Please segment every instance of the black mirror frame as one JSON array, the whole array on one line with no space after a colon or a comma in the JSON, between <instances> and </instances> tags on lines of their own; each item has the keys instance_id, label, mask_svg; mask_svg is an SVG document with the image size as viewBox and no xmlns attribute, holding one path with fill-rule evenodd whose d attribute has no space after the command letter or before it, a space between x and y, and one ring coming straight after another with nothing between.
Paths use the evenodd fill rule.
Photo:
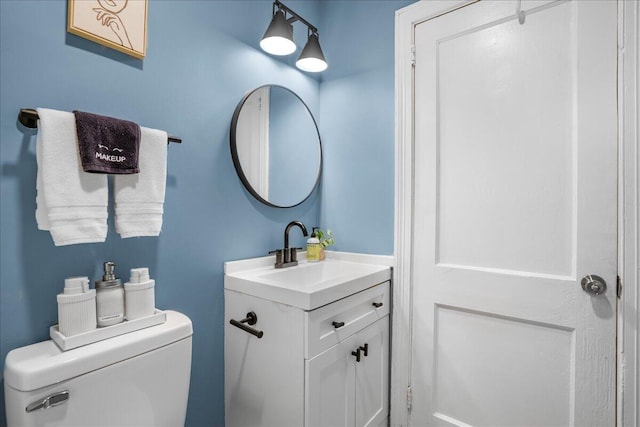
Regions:
<instances>
[{"instance_id":1,"label":"black mirror frame","mask_svg":"<svg viewBox=\"0 0 640 427\"><path fill-rule=\"evenodd\" d=\"M305 102L294 92L288 88L280 85L274 85L268 84L257 87L245 94L237 106L233 114L230 129L230 147L233 163L238 176L246 189L252 196L262 203L268 206L278 208L289 208L297 206L301 204L307 200L318 186L323 167L323 156L322 143L317 123L314 116ZM272 88L276 87L281 88L293 94L304 106L308 112L313 122L318 138L319 150L320 156L317 175L314 184L308 194L299 202L292 205L284 206L278 205L266 200L252 187L242 169L236 145L236 131L238 119L243 106L249 97L258 90L266 87Z\"/></svg>"}]
</instances>

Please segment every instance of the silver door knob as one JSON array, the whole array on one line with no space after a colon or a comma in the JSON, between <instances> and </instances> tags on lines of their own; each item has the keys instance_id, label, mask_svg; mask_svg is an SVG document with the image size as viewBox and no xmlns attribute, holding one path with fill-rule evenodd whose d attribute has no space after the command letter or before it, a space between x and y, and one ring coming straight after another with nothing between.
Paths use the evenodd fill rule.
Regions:
<instances>
[{"instance_id":1,"label":"silver door knob","mask_svg":"<svg viewBox=\"0 0 640 427\"><path fill-rule=\"evenodd\" d=\"M595 275L588 275L583 277L581 281L581 285L584 291L595 296L603 294L606 290L607 286L605 280L599 276Z\"/></svg>"}]
</instances>

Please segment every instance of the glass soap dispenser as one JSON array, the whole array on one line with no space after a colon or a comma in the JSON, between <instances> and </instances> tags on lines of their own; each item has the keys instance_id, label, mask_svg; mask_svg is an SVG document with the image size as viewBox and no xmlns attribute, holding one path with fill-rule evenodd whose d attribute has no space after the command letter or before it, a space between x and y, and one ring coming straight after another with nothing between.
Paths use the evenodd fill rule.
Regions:
<instances>
[{"instance_id":1,"label":"glass soap dispenser","mask_svg":"<svg viewBox=\"0 0 640 427\"><path fill-rule=\"evenodd\" d=\"M120 279L115 277L115 262L104 262L104 274L102 280L95 281L96 296L97 326L102 327L109 326L120 323L124 321L124 290Z\"/></svg>"}]
</instances>

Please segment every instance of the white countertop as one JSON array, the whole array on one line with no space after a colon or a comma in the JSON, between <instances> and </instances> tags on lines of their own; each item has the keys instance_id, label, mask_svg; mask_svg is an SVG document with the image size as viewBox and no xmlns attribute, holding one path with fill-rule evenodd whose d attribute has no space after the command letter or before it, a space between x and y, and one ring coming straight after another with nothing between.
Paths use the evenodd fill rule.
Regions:
<instances>
[{"instance_id":1,"label":"white countertop","mask_svg":"<svg viewBox=\"0 0 640 427\"><path fill-rule=\"evenodd\" d=\"M298 266L277 269L273 266L274 256L227 262L225 262L224 288L308 310L312 310L391 279L390 257L340 253L329 253L328 259L318 262L307 262L302 252ZM365 261L381 262L379 264Z\"/></svg>"}]
</instances>

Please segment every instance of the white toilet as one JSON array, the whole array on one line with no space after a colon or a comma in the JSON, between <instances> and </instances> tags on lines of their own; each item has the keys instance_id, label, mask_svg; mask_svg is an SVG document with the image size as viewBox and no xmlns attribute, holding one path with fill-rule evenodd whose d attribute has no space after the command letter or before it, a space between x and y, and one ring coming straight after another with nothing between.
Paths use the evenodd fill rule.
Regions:
<instances>
[{"instance_id":1,"label":"white toilet","mask_svg":"<svg viewBox=\"0 0 640 427\"><path fill-rule=\"evenodd\" d=\"M188 317L175 311L166 311L167 318L165 323L62 352L53 341L49 340L13 350L6 357L4 376L5 401L8 426L173 426L184 426L190 378L193 325Z\"/></svg>"}]
</instances>

